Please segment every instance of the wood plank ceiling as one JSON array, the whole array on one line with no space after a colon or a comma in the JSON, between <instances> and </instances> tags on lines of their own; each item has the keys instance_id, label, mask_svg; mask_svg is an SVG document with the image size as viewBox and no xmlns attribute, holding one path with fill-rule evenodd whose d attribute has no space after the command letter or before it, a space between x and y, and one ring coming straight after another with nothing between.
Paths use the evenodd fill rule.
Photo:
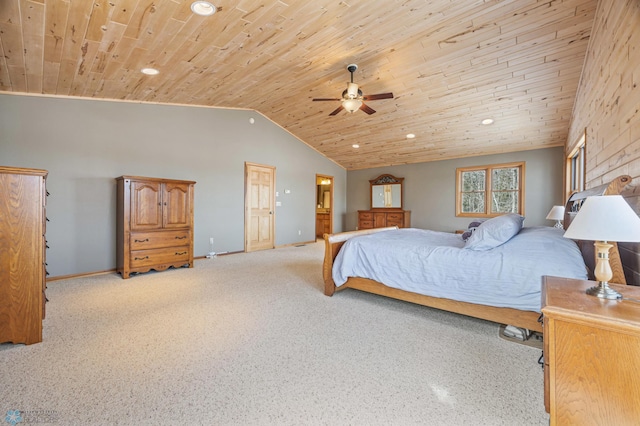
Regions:
<instances>
[{"instance_id":1,"label":"wood plank ceiling","mask_svg":"<svg viewBox=\"0 0 640 426\"><path fill-rule=\"evenodd\" d=\"M566 141L571 113L598 0L379 0L285 0L281 1L213 0L219 11L208 18L192 14L189 0L0 0L0 91L250 109L258 111L318 151L349 170L560 146ZM340 102L312 102L312 98L339 98L349 79L347 64L358 63L354 78L366 95L392 91L396 98L366 102L378 112L369 116L362 111L327 116ZM160 75L145 76L139 70L144 67L158 68ZM489 117L496 121L485 127L479 122ZM404 137L414 132L414 140Z\"/></svg>"}]
</instances>

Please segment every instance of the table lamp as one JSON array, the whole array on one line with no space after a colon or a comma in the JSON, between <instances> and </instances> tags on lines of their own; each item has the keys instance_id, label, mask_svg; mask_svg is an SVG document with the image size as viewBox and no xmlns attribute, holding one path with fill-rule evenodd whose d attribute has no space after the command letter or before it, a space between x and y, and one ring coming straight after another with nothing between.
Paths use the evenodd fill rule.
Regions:
<instances>
[{"instance_id":1,"label":"table lamp","mask_svg":"<svg viewBox=\"0 0 640 426\"><path fill-rule=\"evenodd\" d=\"M622 295L609 287L608 282L614 275L609 263L609 249L613 246L607 242L640 242L640 219L621 195L607 195L587 197L565 233L563 237L580 240L593 240L596 252L596 264L594 274L599 284L588 289L585 293L605 299L620 299Z\"/></svg>"},{"instance_id":2,"label":"table lamp","mask_svg":"<svg viewBox=\"0 0 640 426\"><path fill-rule=\"evenodd\" d=\"M558 228L562 229L563 227L562 221L564 220L564 216L565 210L564 206L557 206L557 205L552 207L552 208L546 217L547 220L555 220L556 222L555 226L553 227Z\"/></svg>"}]
</instances>

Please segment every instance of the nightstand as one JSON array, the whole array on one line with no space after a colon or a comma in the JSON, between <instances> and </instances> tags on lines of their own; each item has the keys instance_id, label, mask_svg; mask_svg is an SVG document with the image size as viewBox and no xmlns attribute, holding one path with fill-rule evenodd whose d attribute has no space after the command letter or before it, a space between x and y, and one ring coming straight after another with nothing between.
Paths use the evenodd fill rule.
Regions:
<instances>
[{"instance_id":1,"label":"nightstand","mask_svg":"<svg viewBox=\"0 0 640 426\"><path fill-rule=\"evenodd\" d=\"M542 312L544 316L545 406L550 414L550 425L637 425L640 418L640 286L610 285L623 295L623 300L605 300L585 294L586 289L593 286L595 282L553 277L543 277L542 300Z\"/></svg>"}]
</instances>

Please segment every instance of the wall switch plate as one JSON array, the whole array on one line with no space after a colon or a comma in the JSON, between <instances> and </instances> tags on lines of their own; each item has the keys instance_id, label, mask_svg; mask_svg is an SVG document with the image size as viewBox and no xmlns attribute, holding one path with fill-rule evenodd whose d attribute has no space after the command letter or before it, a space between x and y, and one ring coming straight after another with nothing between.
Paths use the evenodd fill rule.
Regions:
<instances>
[{"instance_id":1,"label":"wall switch plate","mask_svg":"<svg viewBox=\"0 0 640 426\"><path fill-rule=\"evenodd\" d=\"M281 202L277 201L276 203L276 207L277 207L281 206Z\"/></svg>"}]
</instances>

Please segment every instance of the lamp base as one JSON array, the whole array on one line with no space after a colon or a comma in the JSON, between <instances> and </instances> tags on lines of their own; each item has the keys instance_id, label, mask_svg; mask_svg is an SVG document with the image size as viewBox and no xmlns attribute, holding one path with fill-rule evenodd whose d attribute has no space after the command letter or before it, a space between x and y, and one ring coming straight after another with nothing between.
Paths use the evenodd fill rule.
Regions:
<instances>
[{"instance_id":1,"label":"lamp base","mask_svg":"<svg viewBox=\"0 0 640 426\"><path fill-rule=\"evenodd\" d=\"M563 228L563 224L559 219L554 226L554 228L564 229Z\"/></svg>"},{"instance_id":2,"label":"lamp base","mask_svg":"<svg viewBox=\"0 0 640 426\"><path fill-rule=\"evenodd\" d=\"M586 290L586 294L604 299L612 300L621 299L622 295L615 290L610 288L607 282L600 282L598 286L593 286Z\"/></svg>"}]
</instances>

